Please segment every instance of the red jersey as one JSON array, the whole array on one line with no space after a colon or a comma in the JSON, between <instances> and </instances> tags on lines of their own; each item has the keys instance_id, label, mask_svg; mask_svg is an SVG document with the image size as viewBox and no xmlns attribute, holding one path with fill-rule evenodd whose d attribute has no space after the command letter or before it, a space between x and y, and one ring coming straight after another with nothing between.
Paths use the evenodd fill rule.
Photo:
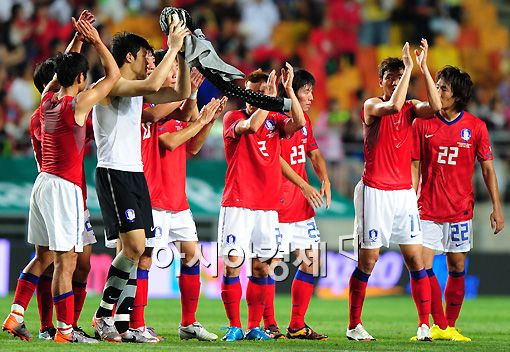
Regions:
<instances>
[{"instance_id":1,"label":"red jersey","mask_svg":"<svg viewBox=\"0 0 510 352\"><path fill-rule=\"evenodd\" d=\"M421 189L418 202L421 219L439 222L457 222L469 220L473 217L474 195L472 180L474 170L475 158L480 161L493 160L487 127L483 121L467 112L462 112L454 121L448 122L438 113L435 118L416 120L413 126L414 136L414 146L412 154L412 159L421 160Z\"/></svg>"},{"instance_id":2,"label":"red jersey","mask_svg":"<svg viewBox=\"0 0 510 352\"><path fill-rule=\"evenodd\" d=\"M256 133L239 135L235 134L235 127L238 122L249 118L245 109L226 112L224 117L223 130L224 144L227 166L225 186L221 204L225 207L237 207L255 210L277 210L280 206L280 193L282 174L279 160L281 148L279 139L285 135L283 130L288 118L284 115L270 111L262 125Z\"/></svg>"},{"instance_id":3,"label":"red jersey","mask_svg":"<svg viewBox=\"0 0 510 352\"><path fill-rule=\"evenodd\" d=\"M39 172L42 162L42 156L41 133L41 119L42 117L40 105L34 112L31 117L30 124L30 135L35 157L37 164L38 170Z\"/></svg>"},{"instance_id":4,"label":"red jersey","mask_svg":"<svg viewBox=\"0 0 510 352\"><path fill-rule=\"evenodd\" d=\"M161 169L162 177L165 182L163 189L165 203L161 207L166 210L177 212L189 209L189 205L186 195L186 170L187 148L187 142L172 151L160 146ZM174 133L187 127L188 123L172 119L170 119L158 125L158 132L156 138L165 133Z\"/></svg>"},{"instance_id":5,"label":"red jersey","mask_svg":"<svg viewBox=\"0 0 510 352\"><path fill-rule=\"evenodd\" d=\"M318 148L313 132L311 122L309 117L305 112L306 125L299 131L289 138L281 138L281 155L296 173L308 183L308 179L306 169L306 157L309 152ZM282 205L278 211L279 221L282 223L292 223L307 220L315 216L315 211L304 196L300 189L285 177L282 177Z\"/></svg>"},{"instance_id":6,"label":"red jersey","mask_svg":"<svg viewBox=\"0 0 510 352\"><path fill-rule=\"evenodd\" d=\"M55 93L47 92L41 102L41 112L43 116L41 121L42 131L42 156L41 171L55 175L67 180L81 187L83 179L83 161L86 132L86 124L79 126L75 121L74 108L75 98L71 96L65 96L58 100Z\"/></svg>"},{"instance_id":7,"label":"red jersey","mask_svg":"<svg viewBox=\"0 0 510 352\"><path fill-rule=\"evenodd\" d=\"M411 162L412 136L412 123L414 118L412 101L406 101L403 106L400 112L393 114L375 118L372 124L368 125L365 124L364 111L362 111L362 115L364 138L364 145L365 165L362 179L364 184L373 188L384 190L399 190L412 188Z\"/></svg>"}]
</instances>

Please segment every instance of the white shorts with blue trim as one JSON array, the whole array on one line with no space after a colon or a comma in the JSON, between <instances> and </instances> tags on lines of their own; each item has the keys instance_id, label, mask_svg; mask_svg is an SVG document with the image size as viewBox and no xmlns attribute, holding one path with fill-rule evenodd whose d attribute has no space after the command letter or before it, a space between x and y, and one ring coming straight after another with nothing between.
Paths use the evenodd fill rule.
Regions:
<instances>
[{"instance_id":1,"label":"white shorts with blue trim","mask_svg":"<svg viewBox=\"0 0 510 352\"><path fill-rule=\"evenodd\" d=\"M85 226L84 215L84 203L81 188L73 183L62 178L48 173L43 172L38 175L31 192L28 231L28 242L35 245L49 247L49 250L67 252L74 248L76 252L83 252L83 235Z\"/></svg>"},{"instance_id":2,"label":"white shorts with blue trim","mask_svg":"<svg viewBox=\"0 0 510 352\"><path fill-rule=\"evenodd\" d=\"M97 243L97 240L90 221L90 213L88 209L86 209L84 213L84 217L85 223L84 222L83 242L83 246L91 245Z\"/></svg>"},{"instance_id":3,"label":"white shorts with blue trim","mask_svg":"<svg viewBox=\"0 0 510 352\"><path fill-rule=\"evenodd\" d=\"M280 231L282 238L280 249L285 255L296 250L317 249L320 245L320 233L317 227L314 217L310 218L310 219L302 221L290 223L280 223Z\"/></svg>"},{"instance_id":4,"label":"white shorts with blue trim","mask_svg":"<svg viewBox=\"0 0 510 352\"><path fill-rule=\"evenodd\" d=\"M414 189L400 190L381 190L364 185L361 180L357 185L354 192L355 219L354 224L354 244L355 248L375 249L383 246L388 247L392 243L399 245L422 244L423 240L421 226L417 204L417 198Z\"/></svg>"},{"instance_id":5,"label":"white shorts with blue trim","mask_svg":"<svg viewBox=\"0 0 510 352\"><path fill-rule=\"evenodd\" d=\"M246 259L253 258L260 258L269 259L275 257L278 253L282 238L279 228L279 223L277 211L271 210L254 210L245 208L233 207L221 207L220 212L218 226L218 235L219 253L223 256L229 256L242 257Z\"/></svg>"},{"instance_id":6,"label":"white shorts with blue trim","mask_svg":"<svg viewBox=\"0 0 510 352\"><path fill-rule=\"evenodd\" d=\"M445 253L460 253L469 252L472 247L472 239L473 235L472 220L454 223L444 222L443 223L426 220L421 220L423 235L423 246L433 250L438 254Z\"/></svg>"}]
</instances>

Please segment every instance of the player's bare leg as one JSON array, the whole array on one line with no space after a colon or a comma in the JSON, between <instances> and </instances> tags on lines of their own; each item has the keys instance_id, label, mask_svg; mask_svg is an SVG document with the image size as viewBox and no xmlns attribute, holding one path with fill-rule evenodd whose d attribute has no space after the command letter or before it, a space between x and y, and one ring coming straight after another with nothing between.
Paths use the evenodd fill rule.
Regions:
<instances>
[{"instance_id":1,"label":"player's bare leg","mask_svg":"<svg viewBox=\"0 0 510 352\"><path fill-rule=\"evenodd\" d=\"M417 340L422 341L431 341L429 322L429 316L431 312L431 291L430 282L425 267L422 252L424 247L420 244L405 245L401 244L400 248L411 277L411 291L418 313L419 321L417 335Z\"/></svg>"},{"instance_id":2,"label":"player's bare leg","mask_svg":"<svg viewBox=\"0 0 510 352\"><path fill-rule=\"evenodd\" d=\"M179 287L181 295L181 321L178 330L180 338L186 340L195 338L202 341L213 341L217 340L218 336L209 332L197 321L195 316L198 305L200 293L200 260L201 254L197 241L176 241L174 243L181 255L184 255L181 261L181 274L179 278Z\"/></svg>"},{"instance_id":3,"label":"player's bare leg","mask_svg":"<svg viewBox=\"0 0 510 352\"><path fill-rule=\"evenodd\" d=\"M290 339L328 340L328 336L316 332L305 323L305 316L313 293L314 283L314 276L316 275L320 265L320 251L318 249L294 250L295 258L302 258L299 268L293 281L291 290L292 302L292 313L286 337Z\"/></svg>"},{"instance_id":4,"label":"player's bare leg","mask_svg":"<svg viewBox=\"0 0 510 352\"><path fill-rule=\"evenodd\" d=\"M360 248L358 254L358 265L351 276L349 283L349 325L346 334L347 338L351 340L362 341L371 341L375 340L365 329L362 324L361 315L366 292L367 283L371 273L379 257L380 248L368 249Z\"/></svg>"},{"instance_id":5,"label":"player's bare leg","mask_svg":"<svg viewBox=\"0 0 510 352\"><path fill-rule=\"evenodd\" d=\"M2 326L2 329L18 337L23 340L31 340L32 336L25 325L24 318L24 313L33 295L38 283L40 276L53 261L53 252L49 251L49 247L35 246L36 252L35 256L28 264L21 273L19 278L12 306L11 307L11 312L7 317Z\"/></svg>"},{"instance_id":6,"label":"player's bare leg","mask_svg":"<svg viewBox=\"0 0 510 352\"><path fill-rule=\"evenodd\" d=\"M471 339L462 335L458 329L456 329L456 322L460 312L464 298L465 292L465 263L467 255L467 251L463 253L447 253L447 264L449 273L445 291L445 303L446 319L448 323L448 330L451 335L451 340L456 341L471 341Z\"/></svg>"}]
</instances>

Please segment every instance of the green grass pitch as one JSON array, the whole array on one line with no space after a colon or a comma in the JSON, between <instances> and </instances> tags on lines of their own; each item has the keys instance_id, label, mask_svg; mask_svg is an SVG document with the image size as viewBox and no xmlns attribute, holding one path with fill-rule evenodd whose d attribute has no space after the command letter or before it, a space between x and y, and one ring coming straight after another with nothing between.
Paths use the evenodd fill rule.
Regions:
<instances>
[{"instance_id":1,"label":"green grass pitch","mask_svg":"<svg viewBox=\"0 0 510 352\"><path fill-rule=\"evenodd\" d=\"M487 296L465 301L458 325L473 341L467 343L438 341L426 343L409 342L409 338L416 333L417 321L414 305L410 296L375 298L369 297L365 303L363 319L365 327L378 340L372 343L348 341L345 337L345 330L347 322L347 302L343 300L322 300L313 298L307 316L307 323L319 332L329 335L329 341L311 341L289 340L226 343L221 341L212 343L193 341L180 341L177 335L177 328L180 316L180 301L173 299L150 299L146 315L146 322L169 340L156 345L118 344L102 342L98 345L58 345L50 341L39 341L35 337L32 342L21 341L4 332L0 333L0 351L97 351L257 351L310 351L315 350L330 351L334 350L369 351L510 351L510 297L497 297ZM202 298L199 304L197 318L208 330L216 333L221 337L224 332L220 330L227 322L221 301ZM275 306L277 319L281 328L286 328L290 314L290 296L277 296ZM86 331L91 332L90 319L99 302L99 296L89 296L87 300L80 321ZM38 327L38 316L35 296L26 314L26 321L29 329L36 337ZM0 298L2 319L8 314L12 296ZM246 306L244 302L241 307L243 322L246 322Z\"/></svg>"}]
</instances>

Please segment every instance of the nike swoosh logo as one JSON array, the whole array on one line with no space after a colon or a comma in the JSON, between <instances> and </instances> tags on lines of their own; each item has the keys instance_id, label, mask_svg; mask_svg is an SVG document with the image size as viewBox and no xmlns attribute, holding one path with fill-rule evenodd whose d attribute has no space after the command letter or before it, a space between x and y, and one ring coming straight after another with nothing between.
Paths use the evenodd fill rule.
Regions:
<instances>
[{"instance_id":1,"label":"nike swoosh logo","mask_svg":"<svg viewBox=\"0 0 510 352\"><path fill-rule=\"evenodd\" d=\"M157 228L153 226L153 227L150 228L151 231L153 231Z\"/></svg>"},{"instance_id":2,"label":"nike swoosh logo","mask_svg":"<svg viewBox=\"0 0 510 352\"><path fill-rule=\"evenodd\" d=\"M108 298L111 300L117 300L118 298L113 297L109 295Z\"/></svg>"},{"instance_id":3,"label":"nike swoosh logo","mask_svg":"<svg viewBox=\"0 0 510 352\"><path fill-rule=\"evenodd\" d=\"M433 134L428 135L430 134L425 134L425 138L430 138L434 136Z\"/></svg>"},{"instance_id":4,"label":"nike swoosh logo","mask_svg":"<svg viewBox=\"0 0 510 352\"><path fill-rule=\"evenodd\" d=\"M418 236L417 234L415 235L410 235L411 238L414 238Z\"/></svg>"},{"instance_id":5,"label":"nike swoosh logo","mask_svg":"<svg viewBox=\"0 0 510 352\"><path fill-rule=\"evenodd\" d=\"M456 247L459 247L463 245L464 244L456 244Z\"/></svg>"},{"instance_id":6,"label":"nike swoosh logo","mask_svg":"<svg viewBox=\"0 0 510 352\"><path fill-rule=\"evenodd\" d=\"M132 307L128 307L128 311L133 311L133 308Z\"/></svg>"}]
</instances>

